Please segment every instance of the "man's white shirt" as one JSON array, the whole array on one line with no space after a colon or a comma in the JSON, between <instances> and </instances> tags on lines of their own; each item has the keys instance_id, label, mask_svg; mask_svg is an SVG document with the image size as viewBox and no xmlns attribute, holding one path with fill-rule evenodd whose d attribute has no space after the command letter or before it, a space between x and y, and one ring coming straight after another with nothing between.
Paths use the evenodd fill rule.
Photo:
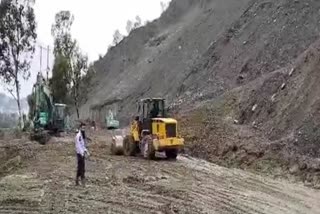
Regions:
<instances>
[{"instance_id":1,"label":"man's white shirt","mask_svg":"<svg viewBox=\"0 0 320 214\"><path fill-rule=\"evenodd\" d=\"M76 136L75 140L76 150L77 154L81 154L80 155L84 156L85 152L87 152L87 150L85 146L85 142L82 136L81 131L79 131Z\"/></svg>"}]
</instances>

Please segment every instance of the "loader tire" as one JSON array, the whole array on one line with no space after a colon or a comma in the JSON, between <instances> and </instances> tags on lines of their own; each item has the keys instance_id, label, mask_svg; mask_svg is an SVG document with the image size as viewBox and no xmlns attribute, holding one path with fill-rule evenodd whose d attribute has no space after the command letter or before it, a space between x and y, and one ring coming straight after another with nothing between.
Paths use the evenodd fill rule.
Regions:
<instances>
[{"instance_id":1,"label":"loader tire","mask_svg":"<svg viewBox=\"0 0 320 214\"><path fill-rule=\"evenodd\" d=\"M135 144L134 140L132 136L126 136L124 139L124 144L123 142L124 148L124 152L125 156L135 156L136 154L136 142Z\"/></svg>"},{"instance_id":2,"label":"loader tire","mask_svg":"<svg viewBox=\"0 0 320 214\"><path fill-rule=\"evenodd\" d=\"M156 152L154 147L152 138L151 137L147 137L146 142L147 140L146 145L147 147L144 157L149 160L154 160L156 159L155 154Z\"/></svg>"},{"instance_id":3,"label":"loader tire","mask_svg":"<svg viewBox=\"0 0 320 214\"><path fill-rule=\"evenodd\" d=\"M111 143L111 148L110 149L111 155L122 155L123 153L123 151L121 149L117 148L116 147L114 142Z\"/></svg>"},{"instance_id":4,"label":"loader tire","mask_svg":"<svg viewBox=\"0 0 320 214\"><path fill-rule=\"evenodd\" d=\"M178 150L176 149L169 149L165 151L167 158L167 159L172 160L176 160L178 154Z\"/></svg>"}]
</instances>

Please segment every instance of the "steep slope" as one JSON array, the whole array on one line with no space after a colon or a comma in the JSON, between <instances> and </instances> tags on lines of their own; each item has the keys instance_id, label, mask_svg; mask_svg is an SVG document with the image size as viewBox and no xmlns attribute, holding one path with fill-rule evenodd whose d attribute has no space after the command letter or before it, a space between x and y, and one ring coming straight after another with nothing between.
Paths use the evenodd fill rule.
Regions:
<instances>
[{"instance_id":1,"label":"steep slope","mask_svg":"<svg viewBox=\"0 0 320 214\"><path fill-rule=\"evenodd\" d=\"M168 10L157 20L133 32L101 60L95 63L97 74L92 91L86 104L82 105L81 112L84 117L94 117L99 120L104 117L107 109L117 106L119 114L125 122L135 111L134 101L140 97L151 96L162 96L168 99L171 108L182 120L182 131L187 140L187 146L191 154L230 166L251 167L260 170L275 171L279 168L300 176L309 182L316 183L320 168L319 156L320 146L317 140L319 135L318 130L320 122L318 115L319 95L319 42L320 2L316 0L215 0L209 1L173 0Z\"/></svg>"},{"instance_id":2,"label":"steep slope","mask_svg":"<svg viewBox=\"0 0 320 214\"><path fill-rule=\"evenodd\" d=\"M227 3L221 0L217 1L198 1L174 0L167 11L163 14L161 18L143 27L132 32L129 37L124 39L118 46L110 50L106 56L101 60L95 63L96 69L98 72L94 89L89 97L89 101L84 105L81 112L85 117L89 115L89 111L91 106L101 107L105 104L109 104L118 99L126 101L118 103L120 109L125 115L129 112L136 109L134 103L135 99L143 96L163 96L169 99L175 97L176 92L193 65L195 60L200 58L214 40L218 38L219 34L241 16L241 15L246 8L249 0L234 1ZM101 115L105 115L103 108Z\"/></svg>"},{"instance_id":3,"label":"steep slope","mask_svg":"<svg viewBox=\"0 0 320 214\"><path fill-rule=\"evenodd\" d=\"M261 75L272 71L288 64L317 39L319 31L318 24L319 20L318 11L320 7L320 3L314 0L300 1L283 0L279 1L254 0L226 1L221 0L209 1L204 0L200 1L174 0L161 18L133 32L116 47L111 49L105 57L95 63L95 67L98 72L93 89L88 101L81 110L83 117L90 117L90 108L95 107L96 111L101 110L103 116L108 105L117 101L121 112L125 115L132 110L133 100L143 96L163 96L171 100L178 95L182 95L184 101L191 101L196 98L203 99L213 98L234 87L248 83Z\"/></svg>"},{"instance_id":4,"label":"steep slope","mask_svg":"<svg viewBox=\"0 0 320 214\"><path fill-rule=\"evenodd\" d=\"M203 102L201 107L185 112L181 115L183 133L188 143L188 152L196 156L220 163L222 165L249 168L279 175L280 171L284 171L302 178L306 182L319 186L320 182L319 177L320 164L319 157L320 145L318 141L319 137L319 107L320 103L319 84L320 40L311 45L309 49L304 53L291 65L262 76L244 86L235 88L211 101Z\"/></svg>"}]
</instances>

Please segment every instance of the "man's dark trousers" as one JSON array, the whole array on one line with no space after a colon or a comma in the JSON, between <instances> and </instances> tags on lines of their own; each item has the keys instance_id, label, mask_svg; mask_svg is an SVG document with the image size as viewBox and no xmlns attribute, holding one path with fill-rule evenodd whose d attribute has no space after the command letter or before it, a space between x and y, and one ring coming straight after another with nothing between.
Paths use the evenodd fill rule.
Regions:
<instances>
[{"instance_id":1,"label":"man's dark trousers","mask_svg":"<svg viewBox=\"0 0 320 214\"><path fill-rule=\"evenodd\" d=\"M77 169L76 182L77 186L79 183L79 179L80 177L83 183L85 180L85 157L79 154L77 154Z\"/></svg>"}]
</instances>

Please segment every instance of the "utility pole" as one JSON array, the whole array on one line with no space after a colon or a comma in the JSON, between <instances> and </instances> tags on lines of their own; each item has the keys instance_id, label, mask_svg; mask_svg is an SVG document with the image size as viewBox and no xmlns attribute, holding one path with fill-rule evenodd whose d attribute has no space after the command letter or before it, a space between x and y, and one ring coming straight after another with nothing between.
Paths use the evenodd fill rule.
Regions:
<instances>
[{"instance_id":1,"label":"utility pole","mask_svg":"<svg viewBox=\"0 0 320 214\"><path fill-rule=\"evenodd\" d=\"M47 62L46 73L46 77L47 81L49 80L49 76L50 66L49 67L50 61L50 47L49 45L46 47L41 46L43 45L39 45L40 49L40 71L42 74L42 51L45 50L47 51Z\"/></svg>"},{"instance_id":2,"label":"utility pole","mask_svg":"<svg viewBox=\"0 0 320 214\"><path fill-rule=\"evenodd\" d=\"M49 74L49 69L50 71L49 64L49 54L50 48L49 50L49 46L48 44L47 51L47 69L46 70L47 74L46 72L47 77L47 81L49 80L49 76L48 78Z\"/></svg>"},{"instance_id":3,"label":"utility pole","mask_svg":"<svg viewBox=\"0 0 320 214\"><path fill-rule=\"evenodd\" d=\"M42 46L40 46L40 71L42 74Z\"/></svg>"}]
</instances>

